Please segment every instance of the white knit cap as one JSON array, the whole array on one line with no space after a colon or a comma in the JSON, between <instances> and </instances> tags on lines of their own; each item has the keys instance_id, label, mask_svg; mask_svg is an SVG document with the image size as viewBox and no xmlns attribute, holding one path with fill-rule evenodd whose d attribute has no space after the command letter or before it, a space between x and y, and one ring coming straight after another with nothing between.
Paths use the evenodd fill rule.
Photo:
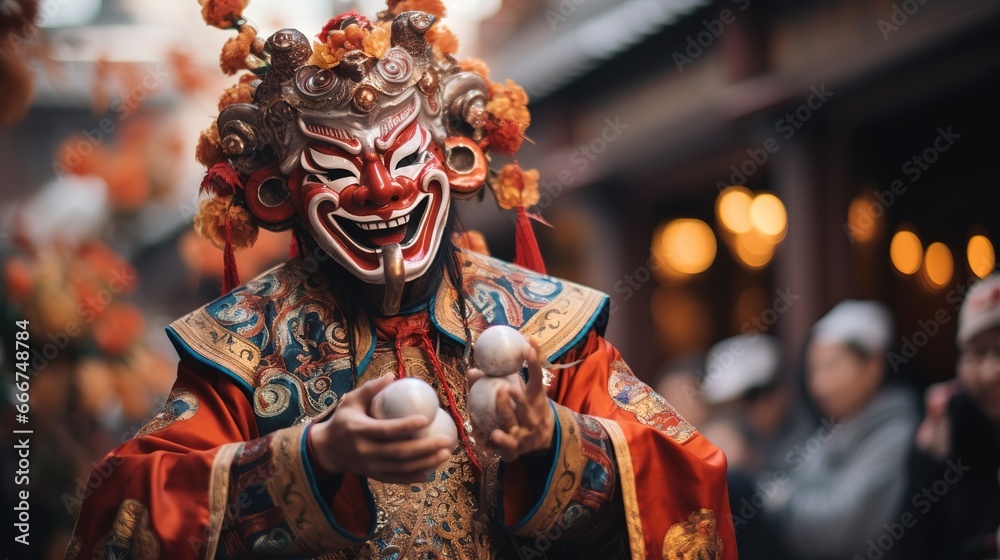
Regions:
<instances>
[{"instance_id":1,"label":"white knit cap","mask_svg":"<svg viewBox=\"0 0 1000 560\"><path fill-rule=\"evenodd\" d=\"M835 306L813 326L813 342L820 342L838 344L853 344L872 353L882 353L888 351L893 336L894 326L892 317L887 307L878 302L870 300L844 300Z\"/></svg>"},{"instance_id":2,"label":"white knit cap","mask_svg":"<svg viewBox=\"0 0 1000 560\"><path fill-rule=\"evenodd\" d=\"M769 385L779 374L780 354L778 344L772 336L758 334L748 334L725 339L717 343L710 349L706 358L705 372L701 382L702 396L704 401L711 404L722 403L739 397L751 389Z\"/></svg>"},{"instance_id":3,"label":"white knit cap","mask_svg":"<svg viewBox=\"0 0 1000 560\"><path fill-rule=\"evenodd\" d=\"M959 345L964 344L977 335L993 327L1000 325L1000 274L994 274L974 284L969 291L959 311L958 322L957 341Z\"/></svg>"}]
</instances>

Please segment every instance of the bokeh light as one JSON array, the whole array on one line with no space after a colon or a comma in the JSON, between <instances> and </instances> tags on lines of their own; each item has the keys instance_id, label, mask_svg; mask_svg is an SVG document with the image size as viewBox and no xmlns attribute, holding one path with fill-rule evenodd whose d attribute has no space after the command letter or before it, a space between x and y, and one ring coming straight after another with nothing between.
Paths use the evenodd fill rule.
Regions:
<instances>
[{"instance_id":1,"label":"bokeh light","mask_svg":"<svg viewBox=\"0 0 1000 560\"><path fill-rule=\"evenodd\" d=\"M923 255L923 251L922 244L917 235L911 231L903 230L896 233L893 237L890 243L890 257L893 265L899 272L909 275L915 274L920 268Z\"/></svg>"},{"instance_id":2,"label":"bokeh light","mask_svg":"<svg viewBox=\"0 0 1000 560\"><path fill-rule=\"evenodd\" d=\"M704 221L684 218L672 220L659 229L653 239L653 245L654 256L659 261L664 263L676 272L689 275L704 272L714 261L717 250L717 244L715 236L712 230Z\"/></svg>"},{"instance_id":3,"label":"bokeh light","mask_svg":"<svg viewBox=\"0 0 1000 560\"><path fill-rule=\"evenodd\" d=\"M880 229L881 223L885 210L870 192L855 197L851 202L848 209L848 232L852 240L864 243L872 240ZM873 209L882 209L881 213Z\"/></svg>"},{"instance_id":4,"label":"bokeh light","mask_svg":"<svg viewBox=\"0 0 1000 560\"><path fill-rule=\"evenodd\" d=\"M776 244L772 238L762 234L755 229L737 236L733 244L733 248L738 259L745 267L754 270L760 269L769 264L773 257L776 249Z\"/></svg>"},{"instance_id":5,"label":"bokeh light","mask_svg":"<svg viewBox=\"0 0 1000 560\"><path fill-rule=\"evenodd\" d=\"M995 252L993 245L987 237L982 235L974 235L969 240L967 246L967 259L969 267L973 274L980 278L984 278L992 273L996 265Z\"/></svg>"},{"instance_id":6,"label":"bokeh light","mask_svg":"<svg viewBox=\"0 0 1000 560\"><path fill-rule=\"evenodd\" d=\"M924 262L923 269L925 278L932 288L941 288L950 282L954 269L954 263L952 253L945 244L939 242L935 242L928 245L924 258Z\"/></svg>"},{"instance_id":7,"label":"bokeh light","mask_svg":"<svg viewBox=\"0 0 1000 560\"><path fill-rule=\"evenodd\" d=\"M754 197L749 208L749 218L754 229L767 236L774 237L779 239L783 238L787 228L787 214L783 202L776 196L769 193L761 193Z\"/></svg>"},{"instance_id":8,"label":"bokeh light","mask_svg":"<svg viewBox=\"0 0 1000 560\"><path fill-rule=\"evenodd\" d=\"M750 208L753 198L751 191L745 187L739 186L730 186L721 192L716 200L716 216L722 227L731 232L739 234L749 231L752 226L750 219Z\"/></svg>"}]
</instances>

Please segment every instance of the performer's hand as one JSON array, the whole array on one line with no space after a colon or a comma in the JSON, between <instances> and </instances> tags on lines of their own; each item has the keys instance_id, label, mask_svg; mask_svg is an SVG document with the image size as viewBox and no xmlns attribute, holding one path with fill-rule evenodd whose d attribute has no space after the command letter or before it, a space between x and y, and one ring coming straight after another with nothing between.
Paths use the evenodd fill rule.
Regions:
<instances>
[{"instance_id":1,"label":"performer's hand","mask_svg":"<svg viewBox=\"0 0 1000 560\"><path fill-rule=\"evenodd\" d=\"M424 416L416 415L398 419L375 419L367 414L372 398L393 381L393 374L387 374L381 378L370 380L360 387L345 394L332 416L314 426L309 433L310 443L318 468L331 475L348 471L388 483L425 482L429 473L447 459L451 454L453 443L447 436L439 434L414 438L415 432L431 423Z\"/></svg>"},{"instance_id":2,"label":"performer's hand","mask_svg":"<svg viewBox=\"0 0 1000 560\"><path fill-rule=\"evenodd\" d=\"M543 374L539 348L532 342L524 349L529 373L527 386L505 384L499 388L496 397L498 416L504 424L502 428L494 430L489 436L489 445L495 448L505 462L512 462L522 455L547 451L551 447L555 423L554 414L543 383ZM511 399L515 405L512 410Z\"/></svg>"}]
</instances>

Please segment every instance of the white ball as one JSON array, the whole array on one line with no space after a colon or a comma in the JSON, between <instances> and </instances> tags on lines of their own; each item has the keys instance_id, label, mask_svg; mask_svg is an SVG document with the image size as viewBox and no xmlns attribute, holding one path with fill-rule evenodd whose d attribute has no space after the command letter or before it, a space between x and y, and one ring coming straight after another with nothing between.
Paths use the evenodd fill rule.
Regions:
<instances>
[{"instance_id":1,"label":"white ball","mask_svg":"<svg viewBox=\"0 0 1000 560\"><path fill-rule=\"evenodd\" d=\"M474 357L476 363L480 369L490 376L504 376L520 371L524 364L524 351L526 342L523 336L516 330L507 326L492 326L481 333L475 345Z\"/></svg>"},{"instance_id":2,"label":"white ball","mask_svg":"<svg viewBox=\"0 0 1000 560\"><path fill-rule=\"evenodd\" d=\"M458 432L454 420L444 409L438 408L434 420L427 426L417 432L416 437L423 437L441 434L448 436L451 441L450 447L454 447L458 442Z\"/></svg>"},{"instance_id":3,"label":"white ball","mask_svg":"<svg viewBox=\"0 0 1000 560\"><path fill-rule=\"evenodd\" d=\"M475 382L470 388L467 399L469 413L475 427L488 435L494 430L503 427L497 411L496 401L497 391L501 386L521 382L519 374L512 374L504 377L484 377ZM514 403L511 399L511 406L513 409Z\"/></svg>"},{"instance_id":4,"label":"white ball","mask_svg":"<svg viewBox=\"0 0 1000 560\"><path fill-rule=\"evenodd\" d=\"M440 410L437 392L427 383L417 378L405 378L392 382L374 397L372 404L372 414L375 418L384 419L402 418L413 415L424 415L428 420L433 421L438 410Z\"/></svg>"}]
</instances>

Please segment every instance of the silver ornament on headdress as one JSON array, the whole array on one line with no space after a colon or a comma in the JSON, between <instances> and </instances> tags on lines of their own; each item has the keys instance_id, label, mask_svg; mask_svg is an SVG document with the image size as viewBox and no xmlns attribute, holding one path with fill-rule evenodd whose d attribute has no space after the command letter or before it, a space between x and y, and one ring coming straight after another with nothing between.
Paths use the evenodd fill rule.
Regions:
<instances>
[{"instance_id":1,"label":"silver ornament on headdress","mask_svg":"<svg viewBox=\"0 0 1000 560\"><path fill-rule=\"evenodd\" d=\"M477 142L482 139L486 120L487 83L475 73L461 71L453 58L436 56L424 37L435 21L435 16L421 12L405 12L395 17L391 25L391 48L379 59L359 50L347 52L336 66L326 69L307 64L311 51L308 39L296 29L281 29L266 40L264 51L268 64L255 91L253 104L234 104L224 109L218 119L223 148L238 171L247 174L274 160L283 174L293 173L309 138L342 142L348 137L357 143L349 151L385 149L384 128L416 118L438 145L443 146L448 136L466 136Z\"/></svg>"}]
</instances>

